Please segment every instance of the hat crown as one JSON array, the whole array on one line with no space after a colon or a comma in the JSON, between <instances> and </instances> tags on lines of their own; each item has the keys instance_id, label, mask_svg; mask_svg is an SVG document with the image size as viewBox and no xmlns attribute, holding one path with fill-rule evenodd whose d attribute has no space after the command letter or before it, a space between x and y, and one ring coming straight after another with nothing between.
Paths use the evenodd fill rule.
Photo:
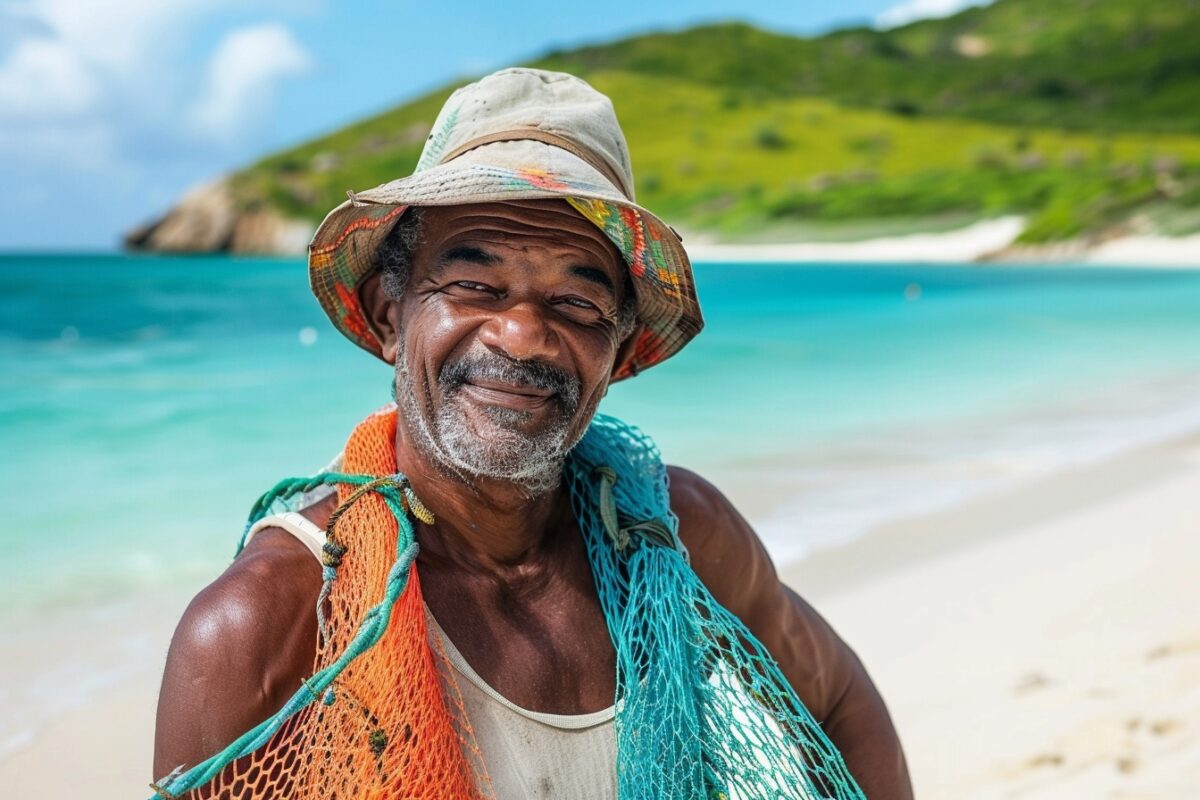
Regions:
<instances>
[{"instance_id":1,"label":"hat crown","mask_svg":"<svg viewBox=\"0 0 1200 800\"><path fill-rule=\"evenodd\" d=\"M609 168L606 173L619 179L617 187L630 201L634 200L633 178L628 147L610 99L579 78L565 73L527 68L508 68L494 73L455 91L444 104L424 146L415 173L437 166L471 143L508 132L539 131L564 140L602 160Z\"/></svg>"}]
</instances>

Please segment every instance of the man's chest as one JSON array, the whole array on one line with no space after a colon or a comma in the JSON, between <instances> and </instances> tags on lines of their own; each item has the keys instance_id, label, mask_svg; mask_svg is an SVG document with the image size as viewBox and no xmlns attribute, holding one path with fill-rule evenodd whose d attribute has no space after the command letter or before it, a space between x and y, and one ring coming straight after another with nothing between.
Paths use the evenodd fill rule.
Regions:
<instances>
[{"instance_id":1,"label":"man's chest","mask_svg":"<svg viewBox=\"0 0 1200 800\"><path fill-rule=\"evenodd\" d=\"M615 657L605 619L589 575L564 575L533 597L517 598L505 593L501 587L482 585L477 581L463 582L438 573L422 575L426 604L451 642L482 680L510 702L528 710L558 714L585 714L612 706L615 692Z\"/></svg>"}]
</instances>

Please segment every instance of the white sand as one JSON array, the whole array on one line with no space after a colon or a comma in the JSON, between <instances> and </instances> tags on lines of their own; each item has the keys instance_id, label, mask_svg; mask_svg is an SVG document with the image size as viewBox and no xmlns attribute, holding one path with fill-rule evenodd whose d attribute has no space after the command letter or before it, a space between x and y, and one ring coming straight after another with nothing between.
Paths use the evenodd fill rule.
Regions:
<instances>
[{"instance_id":1,"label":"white sand","mask_svg":"<svg viewBox=\"0 0 1200 800\"><path fill-rule=\"evenodd\" d=\"M1088 263L1100 265L1125 266L1134 265L1150 267L1185 267L1200 268L1200 234L1173 238L1157 236L1132 236L1108 241L1089 252L1085 258Z\"/></svg>"},{"instance_id":2,"label":"white sand","mask_svg":"<svg viewBox=\"0 0 1200 800\"><path fill-rule=\"evenodd\" d=\"M959 229L934 233L920 233L844 242L809 242L766 244L720 244L690 241L686 244L689 255L694 262L865 263L883 262L934 263L966 263L980 261L992 263L1080 263L1109 266L1163 268L1200 268L1200 234L1181 237L1146 235L1121 237L1093 245L1077 240L1031 246L1014 244L1026 225L1024 217L1013 215L978 222Z\"/></svg>"},{"instance_id":3,"label":"white sand","mask_svg":"<svg viewBox=\"0 0 1200 800\"><path fill-rule=\"evenodd\" d=\"M1133 453L1097 467L1081 468L941 514L888 526L847 547L820 553L783 571L790 582L817 605L860 653L886 696L904 740L919 799L966 798L1180 798L1193 796L1200 781L1200 537L1200 436L1190 440ZM161 658L150 657L144 667L88 705L66 712L25 746L0 760L0 785L4 798L25 799L85 794L99 800L148 796L152 725ZM158 642L149 651L164 652L170 627L148 609L149 629Z\"/></svg>"},{"instance_id":4,"label":"white sand","mask_svg":"<svg viewBox=\"0 0 1200 800\"><path fill-rule=\"evenodd\" d=\"M918 798L1147 798L1194 798L1200 782L1200 443L1200 439L1152 449L922 520L895 525L851 547L813 559L787 573L798 590L814 587L816 604L863 658L888 702L906 746Z\"/></svg>"},{"instance_id":5,"label":"white sand","mask_svg":"<svg viewBox=\"0 0 1200 800\"><path fill-rule=\"evenodd\" d=\"M8 800L33 800L77 796L128 800L150 796L155 708L167 647L173 628L187 601L177 593L147 596L137 609L113 608L48 618L35 626L24 625L13 635L11 652L5 652L4 684L21 689L8 699L8 711L28 709L31 720L50 716L49 722L38 727L29 741L0 741L0 796Z\"/></svg>"},{"instance_id":6,"label":"white sand","mask_svg":"<svg viewBox=\"0 0 1200 800\"><path fill-rule=\"evenodd\" d=\"M697 262L896 262L959 263L973 261L1007 246L1022 232L1025 222L1021 216L1008 216L980 221L961 229L937 233L921 233L851 242L820 242L777 244L686 244L690 258Z\"/></svg>"}]
</instances>

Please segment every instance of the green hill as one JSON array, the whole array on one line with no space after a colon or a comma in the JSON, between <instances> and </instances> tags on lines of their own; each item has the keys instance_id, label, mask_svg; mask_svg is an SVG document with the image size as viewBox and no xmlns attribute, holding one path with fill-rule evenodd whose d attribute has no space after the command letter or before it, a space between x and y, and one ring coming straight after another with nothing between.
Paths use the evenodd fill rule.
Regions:
<instances>
[{"instance_id":1,"label":"green hill","mask_svg":"<svg viewBox=\"0 0 1200 800\"><path fill-rule=\"evenodd\" d=\"M991 6L970 9L950 18L924 21L892 30L850 29L813 39L799 39L735 24L704 27L676 34L657 34L546 57L538 65L582 73L619 70L657 77L673 77L729 90L737 96L822 96L840 103L905 114L965 117L994 122L1093 130L1136 130L1200 133L1200 0L1000 0Z\"/></svg>"},{"instance_id":2,"label":"green hill","mask_svg":"<svg viewBox=\"0 0 1200 800\"><path fill-rule=\"evenodd\" d=\"M1032 217L1024 240L1037 243L1134 227L1181 234L1200 227L1200 0L1000 0L989 6L885 31L853 28L814 38L793 37L734 23L643 36L544 56L531 64L578 73L612 97L630 142L640 200L686 228L713 232L726 239L814 237L953 224L990 215L1020 211ZM231 177L230 185L239 210L267 209L313 223L352 189L362 189L411 172L436 112L454 85L267 159Z\"/></svg>"}]
</instances>

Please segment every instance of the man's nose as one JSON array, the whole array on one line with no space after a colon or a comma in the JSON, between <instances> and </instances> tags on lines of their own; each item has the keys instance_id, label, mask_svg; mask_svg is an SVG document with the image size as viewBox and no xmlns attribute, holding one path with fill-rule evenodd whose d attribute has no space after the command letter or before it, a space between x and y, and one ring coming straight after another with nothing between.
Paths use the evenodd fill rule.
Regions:
<instances>
[{"instance_id":1,"label":"man's nose","mask_svg":"<svg viewBox=\"0 0 1200 800\"><path fill-rule=\"evenodd\" d=\"M515 360L552 360L559 355L560 343L557 335L545 316L546 311L534 302L520 301L498 311L481 327L479 336L482 344Z\"/></svg>"}]
</instances>

